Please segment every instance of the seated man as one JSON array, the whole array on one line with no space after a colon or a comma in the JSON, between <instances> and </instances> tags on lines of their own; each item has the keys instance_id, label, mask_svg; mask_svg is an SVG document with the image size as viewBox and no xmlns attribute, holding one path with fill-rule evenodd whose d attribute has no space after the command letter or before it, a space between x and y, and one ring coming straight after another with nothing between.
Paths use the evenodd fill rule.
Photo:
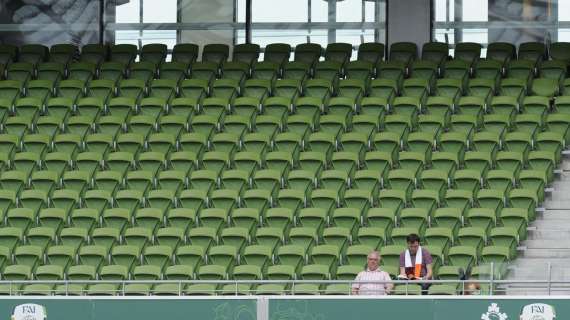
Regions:
<instances>
[{"instance_id":1,"label":"seated man","mask_svg":"<svg viewBox=\"0 0 570 320\"><path fill-rule=\"evenodd\" d=\"M420 246L420 237L416 234L411 234L406 237L408 247L400 256L400 274L398 278L412 280L432 280L432 257L428 250ZM424 283L422 287L425 291L430 286Z\"/></svg>"},{"instance_id":2,"label":"seated man","mask_svg":"<svg viewBox=\"0 0 570 320\"><path fill-rule=\"evenodd\" d=\"M382 283L354 283L352 286L352 295L382 295L389 294L393 287L393 283L390 283L391 279L387 272L380 270L379 265L381 257L378 251L372 251L367 258L367 269L360 272L355 279L355 281L373 281L384 282Z\"/></svg>"}]
</instances>

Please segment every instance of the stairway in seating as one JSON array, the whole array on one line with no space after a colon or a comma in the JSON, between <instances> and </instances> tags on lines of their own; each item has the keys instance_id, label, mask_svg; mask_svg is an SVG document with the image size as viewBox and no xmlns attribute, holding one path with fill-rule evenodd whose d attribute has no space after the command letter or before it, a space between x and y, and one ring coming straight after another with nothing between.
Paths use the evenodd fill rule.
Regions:
<instances>
[{"instance_id":1,"label":"stairway in seating","mask_svg":"<svg viewBox=\"0 0 570 320\"><path fill-rule=\"evenodd\" d=\"M550 288L550 295L570 295L570 151L566 150L564 154L564 159L557 172L556 179L547 190L546 199L543 205L543 209L537 212L537 219L529 225L528 239L521 243L518 257L509 267L509 272L505 280L531 280L544 281L551 277L551 281L567 281L567 284L552 284ZM549 295L549 290L545 283L539 284L510 284L499 287L509 295Z\"/></svg>"}]
</instances>

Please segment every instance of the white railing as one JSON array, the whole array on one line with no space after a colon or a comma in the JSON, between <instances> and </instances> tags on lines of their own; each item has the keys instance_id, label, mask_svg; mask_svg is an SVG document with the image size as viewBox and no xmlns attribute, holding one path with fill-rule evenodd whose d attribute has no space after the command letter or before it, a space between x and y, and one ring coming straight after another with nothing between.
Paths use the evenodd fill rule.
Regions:
<instances>
[{"instance_id":1,"label":"white railing","mask_svg":"<svg viewBox=\"0 0 570 320\"><path fill-rule=\"evenodd\" d=\"M325 280L123 280L54 280L50 281L28 280L0 281L0 294L13 295L115 295L123 296L128 295L261 295L312 295L316 294L335 295L352 295L351 287L355 284L368 284L383 285L389 283L395 287L390 294L403 295L418 295L418 285L432 286L443 285L453 288L456 295L506 295L506 289L509 285L530 286L534 289L543 291L543 295L552 295L561 290L570 291L570 281L526 280L471 280L416 280L372 281ZM345 285L345 291L326 291L327 286L334 285ZM156 285L172 284L168 291L155 292ZM256 290L262 285L275 285L267 292ZM316 285L316 290L303 291L303 285ZM196 284L205 285L200 289L190 292L189 287ZM471 292L470 284L475 284L480 288L475 292ZM100 291L94 286L103 284L109 286ZM137 288L131 285L146 285ZM425 287L422 294L428 294Z\"/></svg>"}]
</instances>

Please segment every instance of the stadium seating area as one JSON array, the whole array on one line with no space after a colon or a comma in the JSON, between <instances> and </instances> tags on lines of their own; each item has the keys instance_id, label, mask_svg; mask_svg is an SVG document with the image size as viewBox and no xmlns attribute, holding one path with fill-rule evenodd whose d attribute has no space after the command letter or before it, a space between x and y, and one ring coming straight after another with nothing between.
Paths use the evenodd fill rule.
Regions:
<instances>
[{"instance_id":1,"label":"stadium seating area","mask_svg":"<svg viewBox=\"0 0 570 320\"><path fill-rule=\"evenodd\" d=\"M570 79L566 79L570 55L570 43L554 43L548 49L542 43L524 43L518 49L507 43L491 43L483 60L479 43L457 43L452 59L445 43L426 43L420 51L413 43L394 43L385 59L383 43L361 43L355 60L351 60L353 45L335 42L324 48L316 44L301 44L293 49L287 44L268 44L260 61L260 46L249 44L236 45L231 56L228 45L206 44L198 62L199 48L193 44L176 44L168 63L166 45L145 45L140 52L134 45L85 45L80 51L72 45L0 47L0 214L0 268L3 280L192 280L329 280L352 280L365 264L367 254L374 249L382 251L382 268L395 277L407 234L418 233L433 256L436 279L458 279L463 271L471 278L503 277L539 206L570 135ZM296 293L349 294L348 284L298 284L226 285L195 283L181 289L185 294L242 293L271 294ZM102 282L97 284L1 286L0 293L45 294L115 294L120 285ZM125 294L178 294L179 284L127 284ZM454 285L433 285L429 292L454 294L459 288Z\"/></svg>"}]
</instances>

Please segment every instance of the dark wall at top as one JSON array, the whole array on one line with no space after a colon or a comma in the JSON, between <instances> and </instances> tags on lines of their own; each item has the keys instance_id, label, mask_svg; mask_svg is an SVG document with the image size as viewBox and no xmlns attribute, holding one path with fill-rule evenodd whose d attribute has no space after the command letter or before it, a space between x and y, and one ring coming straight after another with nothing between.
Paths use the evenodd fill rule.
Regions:
<instances>
[{"instance_id":1,"label":"dark wall at top","mask_svg":"<svg viewBox=\"0 0 570 320\"><path fill-rule=\"evenodd\" d=\"M388 0L388 44L405 41L417 43L419 48L425 43L430 41L431 35L431 0Z\"/></svg>"},{"instance_id":2,"label":"dark wall at top","mask_svg":"<svg viewBox=\"0 0 570 320\"><path fill-rule=\"evenodd\" d=\"M557 4L558 0L489 0L488 5L488 14L489 22L519 22L527 25L526 27L518 28L514 27L510 28L489 28L489 42L507 42L519 44L519 43L533 41L544 41L548 32L557 32L553 29L545 28L538 28L529 25L532 23L547 23L556 21L557 17Z\"/></svg>"}]
</instances>

